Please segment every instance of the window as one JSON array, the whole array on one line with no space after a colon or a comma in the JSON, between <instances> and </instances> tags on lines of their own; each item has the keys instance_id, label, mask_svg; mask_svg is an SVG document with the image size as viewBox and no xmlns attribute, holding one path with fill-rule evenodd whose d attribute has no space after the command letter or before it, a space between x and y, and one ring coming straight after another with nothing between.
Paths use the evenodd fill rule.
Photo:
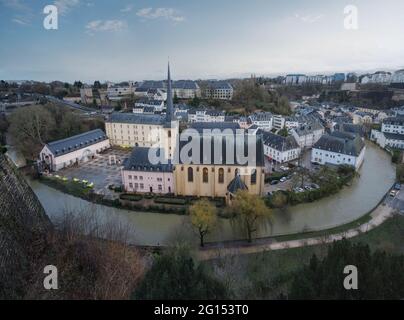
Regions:
<instances>
[{"instance_id":1,"label":"window","mask_svg":"<svg viewBox=\"0 0 404 320\"><path fill-rule=\"evenodd\" d=\"M193 182L194 180L193 173L193 169L194 168L190 167L188 169L188 182Z\"/></svg>"},{"instance_id":2,"label":"window","mask_svg":"<svg viewBox=\"0 0 404 320\"><path fill-rule=\"evenodd\" d=\"M208 172L209 172L208 168L204 168L203 171L203 183L208 183Z\"/></svg>"},{"instance_id":3,"label":"window","mask_svg":"<svg viewBox=\"0 0 404 320\"><path fill-rule=\"evenodd\" d=\"M129 188L132 189L133 189L133 183L129 183Z\"/></svg>"},{"instance_id":4,"label":"window","mask_svg":"<svg viewBox=\"0 0 404 320\"><path fill-rule=\"evenodd\" d=\"M158 190L161 191L162 191L162 185L158 185Z\"/></svg>"},{"instance_id":5,"label":"window","mask_svg":"<svg viewBox=\"0 0 404 320\"><path fill-rule=\"evenodd\" d=\"M223 184L224 182L224 169L222 168L219 169L219 173L218 180L219 184Z\"/></svg>"}]
</instances>

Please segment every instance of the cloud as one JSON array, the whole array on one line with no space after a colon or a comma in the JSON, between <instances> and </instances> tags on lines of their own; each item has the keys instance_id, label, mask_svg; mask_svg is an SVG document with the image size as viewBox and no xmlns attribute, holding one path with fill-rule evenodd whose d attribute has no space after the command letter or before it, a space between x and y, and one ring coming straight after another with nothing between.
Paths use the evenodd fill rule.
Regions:
<instances>
[{"instance_id":1,"label":"cloud","mask_svg":"<svg viewBox=\"0 0 404 320\"><path fill-rule=\"evenodd\" d=\"M126 7L120 10L121 12L126 13L130 12L134 9L134 5L127 5Z\"/></svg>"},{"instance_id":2,"label":"cloud","mask_svg":"<svg viewBox=\"0 0 404 320\"><path fill-rule=\"evenodd\" d=\"M119 31L123 30L127 28L127 24L126 21L120 20L95 20L90 22L86 25L87 33L93 36L95 32L110 31L116 32Z\"/></svg>"},{"instance_id":3,"label":"cloud","mask_svg":"<svg viewBox=\"0 0 404 320\"><path fill-rule=\"evenodd\" d=\"M30 24L30 21L29 21L23 17L16 17L12 19L12 22L16 23L20 25L25 26Z\"/></svg>"},{"instance_id":4,"label":"cloud","mask_svg":"<svg viewBox=\"0 0 404 320\"><path fill-rule=\"evenodd\" d=\"M161 18L169 20L176 22L181 22L185 20L184 16L180 15L175 9L171 8L143 8L139 10L138 10L136 14L138 16L145 19L157 19Z\"/></svg>"},{"instance_id":5,"label":"cloud","mask_svg":"<svg viewBox=\"0 0 404 320\"><path fill-rule=\"evenodd\" d=\"M54 4L58 9L58 13L62 15L64 15L71 11L72 9L80 4L80 0L56 0L54 3Z\"/></svg>"},{"instance_id":6,"label":"cloud","mask_svg":"<svg viewBox=\"0 0 404 320\"><path fill-rule=\"evenodd\" d=\"M17 10L28 10L29 8L23 1L19 0L0 0L0 4L1 3L5 6L12 9Z\"/></svg>"},{"instance_id":7,"label":"cloud","mask_svg":"<svg viewBox=\"0 0 404 320\"><path fill-rule=\"evenodd\" d=\"M304 23L314 23L322 19L324 16L323 14L313 15L301 15L297 13L296 12L295 17Z\"/></svg>"}]
</instances>

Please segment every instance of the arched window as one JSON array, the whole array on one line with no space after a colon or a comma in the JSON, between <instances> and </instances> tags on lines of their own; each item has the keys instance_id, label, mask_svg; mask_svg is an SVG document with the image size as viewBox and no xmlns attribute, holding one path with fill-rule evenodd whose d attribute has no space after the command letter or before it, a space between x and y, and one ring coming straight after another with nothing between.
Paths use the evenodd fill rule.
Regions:
<instances>
[{"instance_id":1,"label":"arched window","mask_svg":"<svg viewBox=\"0 0 404 320\"><path fill-rule=\"evenodd\" d=\"M208 172L209 174L208 168L204 168L203 171L203 183L208 183Z\"/></svg>"},{"instance_id":2,"label":"arched window","mask_svg":"<svg viewBox=\"0 0 404 320\"><path fill-rule=\"evenodd\" d=\"M193 173L193 169L194 168L190 167L188 169L188 182L193 182L194 180Z\"/></svg>"},{"instance_id":3,"label":"arched window","mask_svg":"<svg viewBox=\"0 0 404 320\"><path fill-rule=\"evenodd\" d=\"M257 182L257 171L255 168L252 172L251 177L251 185L255 185Z\"/></svg>"},{"instance_id":4,"label":"arched window","mask_svg":"<svg viewBox=\"0 0 404 320\"><path fill-rule=\"evenodd\" d=\"M224 182L224 170L225 169L221 168L219 170L218 180L219 184L223 184Z\"/></svg>"}]
</instances>

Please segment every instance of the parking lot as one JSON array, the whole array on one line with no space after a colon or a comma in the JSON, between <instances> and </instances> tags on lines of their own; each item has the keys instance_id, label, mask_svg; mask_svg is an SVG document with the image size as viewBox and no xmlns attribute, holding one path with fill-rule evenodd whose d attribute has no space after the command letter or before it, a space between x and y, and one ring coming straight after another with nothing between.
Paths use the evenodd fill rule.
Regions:
<instances>
[{"instance_id":1,"label":"parking lot","mask_svg":"<svg viewBox=\"0 0 404 320\"><path fill-rule=\"evenodd\" d=\"M107 187L112 184L121 185L121 167L125 160L129 157L131 150L127 150L112 148L102 154L98 154L94 159L82 164L64 169L59 171L58 175L67 177L67 178L71 179L75 178L89 181L90 183L94 183L94 191L99 194L110 195L114 194Z\"/></svg>"},{"instance_id":2,"label":"parking lot","mask_svg":"<svg viewBox=\"0 0 404 320\"><path fill-rule=\"evenodd\" d=\"M404 190L399 190L395 197L388 195L385 201L386 204L392 208L397 210L401 213L399 214L404 214Z\"/></svg>"}]
</instances>

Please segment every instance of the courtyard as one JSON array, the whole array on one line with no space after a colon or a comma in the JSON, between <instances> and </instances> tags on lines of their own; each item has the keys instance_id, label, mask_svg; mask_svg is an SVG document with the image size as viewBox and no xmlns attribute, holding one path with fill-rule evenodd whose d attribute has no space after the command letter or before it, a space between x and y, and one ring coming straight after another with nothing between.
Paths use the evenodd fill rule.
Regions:
<instances>
[{"instance_id":1,"label":"courtyard","mask_svg":"<svg viewBox=\"0 0 404 320\"><path fill-rule=\"evenodd\" d=\"M109 190L108 186L111 185L119 186L122 184L121 179L121 169L125 160L129 157L132 150L131 149L111 148L101 154L97 154L95 158L85 163L82 163L78 166L73 166L63 169L58 172L58 175L72 179L86 180L90 183L94 183L94 191L98 194L113 197L114 195L113 191Z\"/></svg>"}]
</instances>

